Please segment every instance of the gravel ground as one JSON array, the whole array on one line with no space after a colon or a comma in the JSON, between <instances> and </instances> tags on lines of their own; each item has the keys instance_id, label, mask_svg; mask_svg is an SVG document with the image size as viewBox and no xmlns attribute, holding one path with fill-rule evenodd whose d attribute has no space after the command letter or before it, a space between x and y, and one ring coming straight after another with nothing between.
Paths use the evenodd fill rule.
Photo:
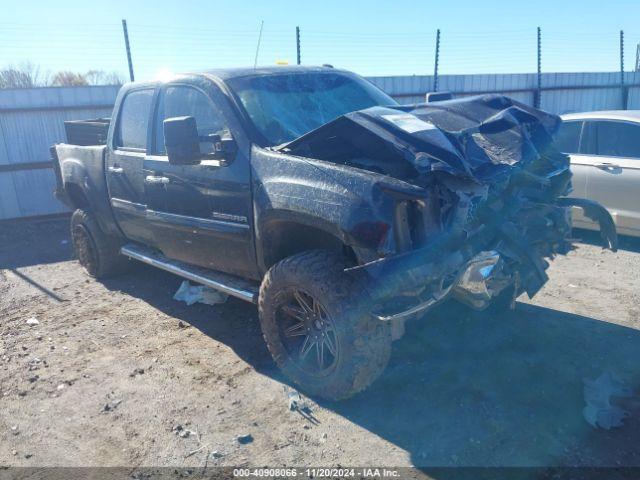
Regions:
<instances>
[{"instance_id":1,"label":"gravel ground","mask_svg":"<svg viewBox=\"0 0 640 480\"><path fill-rule=\"evenodd\" d=\"M66 218L32 223L0 224L0 465L23 466L250 466L417 465L425 472L442 465L485 466L640 465L640 250L638 242L626 239L617 254L600 249L591 233L566 257L556 259L549 271L550 281L534 300L519 299L516 310L503 316L467 312L456 305L445 305L408 325L405 338L395 343L391 362L381 379L365 392L339 404L303 399L309 415L289 410L288 385L273 364L261 338L255 307L234 299L217 306L187 305L171 300L181 279L139 264L130 274L99 283L88 277L72 257ZM584 379L595 379L608 371L634 392L635 397L613 399L630 414L622 426L608 430L589 426L584 417ZM31 317L40 323L29 326ZM237 438L252 435L243 443Z\"/></svg>"}]
</instances>

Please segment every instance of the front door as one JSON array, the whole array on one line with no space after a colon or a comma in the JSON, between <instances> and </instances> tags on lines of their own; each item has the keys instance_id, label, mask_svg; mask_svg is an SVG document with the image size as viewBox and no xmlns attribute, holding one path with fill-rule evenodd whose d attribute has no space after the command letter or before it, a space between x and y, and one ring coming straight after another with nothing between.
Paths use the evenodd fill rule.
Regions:
<instances>
[{"instance_id":1,"label":"front door","mask_svg":"<svg viewBox=\"0 0 640 480\"><path fill-rule=\"evenodd\" d=\"M155 138L153 154L146 157L143 168L144 185L147 208L147 220L153 229L158 247L167 257L203 267L245 276L256 276L252 231L252 204L249 161L245 149L239 148L237 156L224 164L216 160L207 160L204 154L212 153L213 143L201 142L202 162L192 166L170 164L164 147L163 122L167 117L192 116L196 119L199 135L204 136L211 134L229 135L229 128L224 109L205 92L192 86L183 84L167 84L160 90L155 117Z\"/></svg>"}]
</instances>

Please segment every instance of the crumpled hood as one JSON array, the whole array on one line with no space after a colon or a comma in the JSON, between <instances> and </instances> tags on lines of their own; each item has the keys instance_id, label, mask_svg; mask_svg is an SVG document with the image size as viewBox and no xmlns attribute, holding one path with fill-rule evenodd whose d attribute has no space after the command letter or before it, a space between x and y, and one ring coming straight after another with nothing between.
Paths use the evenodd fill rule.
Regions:
<instances>
[{"instance_id":1,"label":"crumpled hood","mask_svg":"<svg viewBox=\"0 0 640 480\"><path fill-rule=\"evenodd\" d=\"M497 177L511 172L514 167L522 167L539 157L541 149L548 146L561 121L559 117L530 107L504 96L495 94L420 105L385 107L374 107L346 114L279 148L287 153L358 166L406 180L433 171L441 171L481 183L490 183ZM569 168L568 156L560 154L555 157L557 168ZM396 164L405 160L413 169L402 169Z\"/></svg>"}]
</instances>

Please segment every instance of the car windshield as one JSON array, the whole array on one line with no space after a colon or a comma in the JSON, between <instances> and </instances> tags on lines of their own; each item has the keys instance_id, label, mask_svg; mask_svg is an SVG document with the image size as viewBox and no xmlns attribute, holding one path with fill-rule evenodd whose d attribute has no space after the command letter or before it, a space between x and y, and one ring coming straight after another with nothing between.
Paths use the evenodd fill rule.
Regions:
<instances>
[{"instance_id":1,"label":"car windshield","mask_svg":"<svg viewBox=\"0 0 640 480\"><path fill-rule=\"evenodd\" d=\"M374 106L397 104L393 99L368 82L355 76L332 72L309 72L240 77L228 80L228 84L238 97L251 120L257 129L271 146L288 142L346 113Z\"/></svg>"}]
</instances>

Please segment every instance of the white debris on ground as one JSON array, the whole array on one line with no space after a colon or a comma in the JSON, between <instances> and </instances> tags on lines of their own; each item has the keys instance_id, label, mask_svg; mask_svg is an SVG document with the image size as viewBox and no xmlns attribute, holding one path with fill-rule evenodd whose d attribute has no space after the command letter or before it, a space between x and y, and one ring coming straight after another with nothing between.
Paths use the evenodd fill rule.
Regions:
<instances>
[{"instance_id":1,"label":"white debris on ground","mask_svg":"<svg viewBox=\"0 0 640 480\"><path fill-rule=\"evenodd\" d=\"M623 420L630 416L629 412L611 403L613 397L624 398L629 398L633 397L633 391L613 375L606 371L595 380L584 379L584 396L586 405L583 411L584 418L589 424L595 428L599 427L608 430L614 427L622 426Z\"/></svg>"},{"instance_id":2,"label":"white debris on ground","mask_svg":"<svg viewBox=\"0 0 640 480\"><path fill-rule=\"evenodd\" d=\"M32 326L36 326L40 323L36 318L32 317L33 318L29 318L26 322L27 325Z\"/></svg>"},{"instance_id":3,"label":"white debris on ground","mask_svg":"<svg viewBox=\"0 0 640 480\"><path fill-rule=\"evenodd\" d=\"M289 409L293 411L298 409L301 404L301 398L299 393L297 390L289 388L285 386L284 388L288 398L289 404Z\"/></svg>"},{"instance_id":4,"label":"white debris on ground","mask_svg":"<svg viewBox=\"0 0 640 480\"><path fill-rule=\"evenodd\" d=\"M188 280L183 281L173 297L174 300L183 301L189 306L198 303L213 305L223 303L228 299L228 295L213 289L203 286L191 285Z\"/></svg>"},{"instance_id":5,"label":"white debris on ground","mask_svg":"<svg viewBox=\"0 0 640 480\"><path fill-rule=\"evenodd\" d=\"M301 394L295 389L285 385L283 386L283 390L287 397L288 401L288 406L290 411L299 413L303 418L312 424L316 425L319 423L317 418L313 414L312 402ZM304 427L308 429L308 426Z\"/></svg>"}]
</instances>

